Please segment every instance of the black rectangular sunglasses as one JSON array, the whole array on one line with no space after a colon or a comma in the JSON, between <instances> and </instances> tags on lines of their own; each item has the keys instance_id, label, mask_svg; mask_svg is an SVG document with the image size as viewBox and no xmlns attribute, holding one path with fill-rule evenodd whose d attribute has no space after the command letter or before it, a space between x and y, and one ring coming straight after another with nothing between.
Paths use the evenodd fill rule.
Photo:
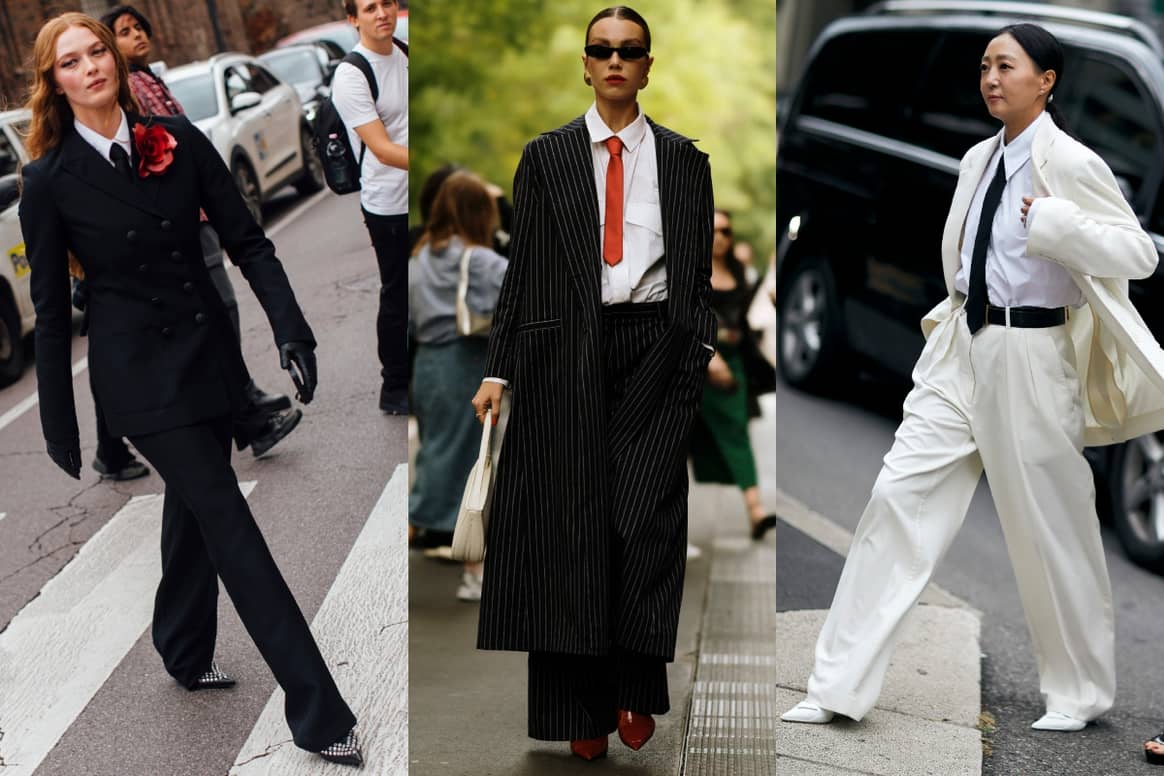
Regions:
<instances>
[{"instance_id":1,"label":"black rectangular sunglasses","mask_svg":"<svg viewBox=\"0 0 1164 776\"><path fill-rule=\"evenodd\" d=\"M629 46L613 47L596 44L585 45L584 50L587 56L601 60L609 59L616 51L619 55L622 60L637 60L648 56L649 52L647 48L640 46Z\"/></svg>"}]
</instances>

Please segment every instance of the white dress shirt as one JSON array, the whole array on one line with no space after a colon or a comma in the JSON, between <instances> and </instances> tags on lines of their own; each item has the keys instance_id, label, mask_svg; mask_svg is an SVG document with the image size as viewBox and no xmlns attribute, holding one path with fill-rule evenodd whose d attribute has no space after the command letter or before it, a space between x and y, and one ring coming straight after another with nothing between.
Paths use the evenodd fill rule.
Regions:
<instances>
[{"instance_id":1,"label":"white dress shirt","mask_svg":"<svg viewBox=\"0 0 1164 776\"><path fill-rule=\"evenodd\" d=\"M131 161L133 157L130 132L126 114L121 110L121 122L114 138L110 139L105 137L83 124L75 118L74 126L79 135L105 159L110 165L114 166L109 154L114 141L123 147Z\"/></svg>"},{"instance_id":2,"label":"white dress shirt","mask_svg":"<svg viewBox=\"0 0 1164 776\"><path fill-rule=\"evenodd\" d=\"M1004 130L1000 130L998 147L992 155L976 191L965 221L961 251L961 267L955 277L955 288L967 295L974 244L986 191L996 171L999 158L1004 155L1007 182L994 218L986 258L986 280L989 303L1001 307L1028 306L1051 308L1083 305L1084 297L1066 269L1054 261L1026 255L1028 229L1037 215L1038 198L1033 201L1024 226L1021 216L1024 196L1032 196L1031 147L1040 122L1054 120L1044 111L1017 137L1008 144L1004 141Z\"/></svg>"},{"instance_id":3,"label":"white dress shirt","mask_svg":"<svg viewBox=\"0 0 1164 776\"><path fill-rule=\"evenodd\" d=\"M617 133L611 131L599 115L595 104L584 115L590 137L599 215L599 245L605 228L605 203L606 177L610 154L605 141L613 136L618 136L624 146L622 150L624 198L623 252L621 261L612 267L599 257L595 259L601 262L601 300L604 305L628 302L645 303L667 300L667 284L658 179L655 139L640 108L637 118Z\"/></svg>"}]
</instances>

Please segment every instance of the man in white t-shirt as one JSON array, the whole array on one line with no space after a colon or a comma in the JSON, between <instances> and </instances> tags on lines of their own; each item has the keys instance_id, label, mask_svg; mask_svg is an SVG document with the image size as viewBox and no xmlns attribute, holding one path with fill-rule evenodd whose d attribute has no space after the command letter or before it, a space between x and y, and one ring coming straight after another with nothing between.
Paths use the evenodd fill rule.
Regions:
<instances>
[{"instance_id":1,"label":"man in white t-shirt","mask_svg":"<svg viewBox=\"0 0 1164 776\"><path fill-rule=\"evenodd\" d=\"M381 280L380 305L377 320L378 353L382 369L381 410L390 414L408 414L407 390L409 378L406 338L407 312L408 232L408 56L393 38L397 20L398 0L343 0L349 21L358 30L361 40L353 50L369 61L376 80L378 95L374 101L366 76L353 64L341 63L333 76L331 99L348 130L351 146L358 156L365 147L361 169L361 207L377 258Z\"/></svg>"}]
</instances>

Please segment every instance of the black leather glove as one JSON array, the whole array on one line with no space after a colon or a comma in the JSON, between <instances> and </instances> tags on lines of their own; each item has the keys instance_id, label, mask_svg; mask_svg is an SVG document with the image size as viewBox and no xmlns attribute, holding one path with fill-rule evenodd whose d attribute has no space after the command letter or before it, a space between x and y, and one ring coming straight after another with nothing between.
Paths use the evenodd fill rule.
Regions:
<instances>
[{"instance_id":1,"label":"black leather glove","mask_svg":"<svg viewBox=\"0 0 1164 776\"><path fill-rule=\"evenodd\" d=\"M53 462L72 478L79 479L81 463L81 456L79 442L60 443L46 442L47 451Z\"/></svg>"},{"instance_id":2,"label":"black leather glove","mask_svg":"<svg viewBox=\"0 0 1164 776\"><path fill-rule=\"evenodd\" d=\"M82 312L86 310L88 302L88 298L87 281L75 278L73 280L72 301L72 305L78 310Z\"/></svg>"},{"instance_id":3,"label":"black leather glove","mask_svg":"<svg viewBox=\"0 0 1164 776\"><path fill-rule=\"evenodd\" d=\"M317 384L317 373L316 358L314 354L314 346L303 342L288 342L280 345L280 359L281 367L289 371L292 380L297 390L296 398L304 404L308 404L312 401Z\"/></svg>"}]
</instances>

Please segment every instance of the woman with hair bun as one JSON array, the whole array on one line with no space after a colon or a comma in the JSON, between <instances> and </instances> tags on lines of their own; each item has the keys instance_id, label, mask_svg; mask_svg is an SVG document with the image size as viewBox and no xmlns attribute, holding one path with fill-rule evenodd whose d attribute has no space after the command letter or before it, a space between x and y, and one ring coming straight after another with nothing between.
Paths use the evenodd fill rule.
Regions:
<instances>
[{"instance_id":1,"label":"woman with hair bun","mask_svg":"<svg viewBox=\"0 0 1164 776\"><path fill-rule=\"evenodd\" d=\"M875 705L903 619L919 598L960 527L983 471L989 480L1034 647L1046 713L1031 727L1051 731L1078 731L1112 707L1116 688L1111 589L1099 529L1091 469L1081 453L1084 445L1118 442L1163 427L1161 350L1128 299L1127 280L1152 274L1158 255L1104 161L1059 126L1053 99L1064 78L1063 48L1040 26L1024 23L1004 27L988 42L980 62L980 94L990 114L1004 125L998 134L972 147L963 158L941 245L948 296L921 323L928 340L916 365L904 415L855 535L830 609L818 639L806 699L782 716L790 722L828 723L837 713L859 721Z\"/></svg>"}]
</instances>

